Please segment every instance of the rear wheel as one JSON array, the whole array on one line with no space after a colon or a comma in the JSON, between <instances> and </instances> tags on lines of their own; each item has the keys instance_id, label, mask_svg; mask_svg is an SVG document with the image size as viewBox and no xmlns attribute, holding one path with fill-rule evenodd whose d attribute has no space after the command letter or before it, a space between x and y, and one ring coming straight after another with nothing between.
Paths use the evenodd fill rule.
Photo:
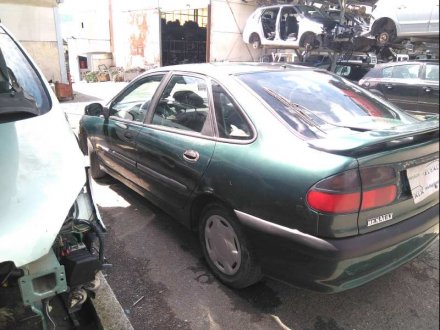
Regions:
<instances>
[{"instance_id":1,"label":"rear wheel","mask_svg":"<svg viewBox=\"0 0 440 330\"><path fill-rule=\"evenodd\" d=\"M257 282L261 279L261 271L256 259L256 257L251 248L250 243L244 234L235 216L231 211L219 204L211 204L204 210L199 227L199 238L201 243L204 256L213 273L224 283L229 286L235 288L245 288Z\"/></svg>"},{"instance_id":2,"label":"rear wheel","mask_svg":"<svg viewBox=\"0 0 440 330\"><path fill-rule=\"evenodd\" d=\"M252 34L250 38L250 42L252 46L254 49L258 49L262 47L261 40L258 34L254 33L255 34Z\"/></svg>"},{"instance_id":3,"label":"rear wheel","mask_svg":"<svg viewBox=\"0 0 440 330\"><path fill-rule=\"evenodd\" d=\"M376 33L375 33L378 44L383 46L392 43L396 40L397 36L397 31L396 26L393 21L389 20L385 20L387 21L382 21L374 28Z\"/></svg>"},{"instance_id":4,"label":"rear wheel","mask_svg":"<svg viewBox=\"0 0 440 330\"><path fill-rule=\"evenodd\" d=\"M108 174L100 168L100 164L98 156L92 145L90 141L87 142L88 148L88 152L90 164L90 174L93 179L99 179L104 177Z\"/></svg>"},{"instance_id":5,"label":"rear wheel","mask_svg":"<svg viewBox=\"0 0 440 330\"><path fill-rule=\"evenodd\" d=\"M308 50L315 48L316 40L316 36L314 33L310 32L307 32L303 34L300 40L300 47L306 48Z\"/></svg>"}]
</instances>

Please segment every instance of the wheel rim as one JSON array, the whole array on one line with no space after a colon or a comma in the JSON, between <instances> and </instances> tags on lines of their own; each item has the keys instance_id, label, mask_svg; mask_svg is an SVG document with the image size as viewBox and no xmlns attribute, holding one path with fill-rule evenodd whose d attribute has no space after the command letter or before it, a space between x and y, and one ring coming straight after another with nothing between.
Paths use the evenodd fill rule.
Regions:
<instances>
[{"instance_id":1,"label":"wheel rim","mask_svg":"<svg viewBox=\"0 0 440 330\"><path fill-rule=\"evenodd\" d=\"M213 215L206 220L205 231L205 238L206 248L210 259L221 272L227 275L233 275L237 273L239 269L241 261L241 251L239 241L233 228L229 222L221 216Z\"/></svg>"},{"instance_id":2,"label":"wheel rim","mask_svg":"<svg viewBox=\"0 0 440 330\"><path fill-rule=\"evenodd\" d=\"M379 35L379 42L383 44L389 42L390 38L390 34L388 32L384 32Z\"/></svg>"}]
</instances>

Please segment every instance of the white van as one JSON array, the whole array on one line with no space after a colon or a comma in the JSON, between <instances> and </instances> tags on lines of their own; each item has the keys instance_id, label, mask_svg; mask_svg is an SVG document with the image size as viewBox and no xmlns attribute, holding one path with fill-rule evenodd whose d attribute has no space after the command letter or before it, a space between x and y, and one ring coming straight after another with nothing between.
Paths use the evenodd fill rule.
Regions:
<instances>
[{"instance_id":1,"label":"white van","mask_svg":"<svg viewBox=\"0 0 440 330\"><path fill-rule=\"evenodd\" d=\"M78 310L91 291L97 288L95 277L103 262L103 248L102 233L104 229L92 199L83 156L76 139L53 92L29 56L5 28L0 23L0 234L0 290L5 290L18 284L24 304L40 316L45 327L50 317L49 300L59 294L63 295L70 312Z\"/></svg>"}]
</instances>

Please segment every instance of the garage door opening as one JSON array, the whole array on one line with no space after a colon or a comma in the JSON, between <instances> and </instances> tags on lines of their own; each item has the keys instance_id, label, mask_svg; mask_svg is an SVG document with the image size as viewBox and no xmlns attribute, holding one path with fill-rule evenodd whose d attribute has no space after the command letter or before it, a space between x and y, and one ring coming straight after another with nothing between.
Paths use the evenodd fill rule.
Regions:
<instances>
[{"instance_id":1,"label":"garage door opening","mask_svg":"<svg viewBox=\"0 0 440 330\"><path fill-rule=\"evenodd\" d=\"M208 11L207 7L200 9L195 9L161 12L162 61L162 65L171 65L189 63L202 63L206 62L207 54L207 39Z\"/></svg>"}]
</instances>

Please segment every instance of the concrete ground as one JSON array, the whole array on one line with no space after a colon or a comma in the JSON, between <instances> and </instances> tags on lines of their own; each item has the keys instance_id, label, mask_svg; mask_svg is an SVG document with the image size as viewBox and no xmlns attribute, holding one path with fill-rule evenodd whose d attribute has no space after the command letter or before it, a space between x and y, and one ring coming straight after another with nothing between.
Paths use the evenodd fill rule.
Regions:
<instances>
[{"instance_id":1,"label":"concrete ground","mask_svg":"<svg viewBox=\"0 0 440 330\"><path fill-rule=\"evenodd\" d=\"M109 231L106 237L106 255L113 267L105 272L105 277L129 319L134 329L214 329L305 329L330 330L353 329L439 329L439 248L438 241L415 260L392 272L362 287L334 295L324 295L288 286L269 279L244 290L232 290L224 286L213 277L202 257L197 238L173 219L141 197L115 180L107 178L94 184L96 202ZM124 86L110 83L98 84L77 84L78 97L74 100L84 101L90 98L92 102L105 97ZM74 126L85 104L67 102L62 104Z\"/></svg>"}]
</instances>

